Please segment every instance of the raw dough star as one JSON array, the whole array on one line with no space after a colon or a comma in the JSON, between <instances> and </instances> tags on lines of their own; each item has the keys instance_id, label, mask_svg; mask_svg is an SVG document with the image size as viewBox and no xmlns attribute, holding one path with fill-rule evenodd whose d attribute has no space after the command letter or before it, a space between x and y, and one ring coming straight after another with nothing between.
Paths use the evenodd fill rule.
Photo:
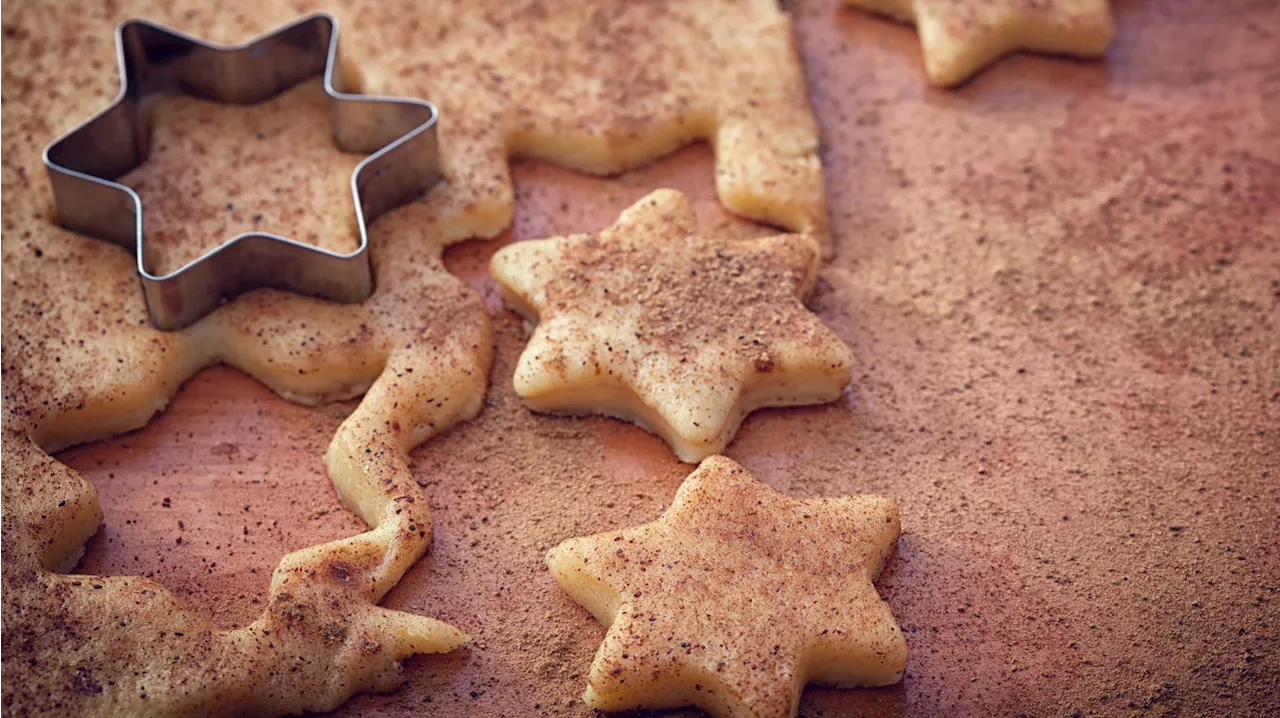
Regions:
<instances>
[{"instance_id":1,"label":"raw dough star","mask_svg":"<svg viewBox=\"0 0 1280 718\"><path fill-rule=\"evenodd\" d=\"M804 686L810 682L839 687L883 686L902 679L907 655L904 636L872 584L900 533L899 510L893 501L875 495L803 500L782 496L725 456L710 457L684 481L671 507L657 521L638 527L569 540L548 552L547 563L558 584L609 629L591 667L584 699L592 707L605 710L698 706L715 716L754 717L794 715Z\"/></svg>"},{"instance_id":2,"label":"raw dough star","mask_svg":"<svg viewBox=\"0 0 1280 718\"><path fill-rule=\"evenodd\" d=\"M723 450L746 414L757 408L834 401L848 382L853 358L844 343L800 302L817 277L819 248L801 235L780 235L747 241L713 240L696 235L694 213L686 197L675 190L658 190L640 200L597 236L577 235L516 243L496 252L490 267L508 302L525 316L541 320L519 361L514 380L516 390L533 410L600 413L629 419L665 438L682 460L694 462Z\"/></svg>"},{"instance_id":3,"label":"raw dough star","mask_svg":"<svg viewBox=\"0 0 1280 718\"><path fill-rule=\"evenodd\" d=\"M944 87L957 85L1005 53L1019 49L1092 58L1103 56L1114 34L1114 23L1106 0L844 0L846 4L916 24L923 48L926 72L932 85Z\"/></svg>"}]
</instances>

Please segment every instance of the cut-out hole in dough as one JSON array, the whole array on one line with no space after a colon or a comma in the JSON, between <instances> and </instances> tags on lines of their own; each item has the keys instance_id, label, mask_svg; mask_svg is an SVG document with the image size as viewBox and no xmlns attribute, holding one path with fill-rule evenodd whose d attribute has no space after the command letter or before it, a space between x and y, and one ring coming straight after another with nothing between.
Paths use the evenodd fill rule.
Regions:
<instances>
[{"instance_id":1,"label":"cut-out hole in dough","mask_svg":"<svg viewBox=\"0 0 1280 718\"><path fill-rule=\"evenodd\" d=\"M141 429L122 436L71 449L55 456L96 486L104 520L72 574L146 576L166 586L194 612L220 628L238 628L255 620L263 612L272 572L286 553L360 533L368 528L359 518L341 506L321 458L342 419L353 407L351 402L315 409L286 402L249 377L226 367L206 368L182 386L168 408ZM219 398L228 395L237 397L233 403ZM285 444L291 451L275 450Z\"/></svg>"}]
</instances>

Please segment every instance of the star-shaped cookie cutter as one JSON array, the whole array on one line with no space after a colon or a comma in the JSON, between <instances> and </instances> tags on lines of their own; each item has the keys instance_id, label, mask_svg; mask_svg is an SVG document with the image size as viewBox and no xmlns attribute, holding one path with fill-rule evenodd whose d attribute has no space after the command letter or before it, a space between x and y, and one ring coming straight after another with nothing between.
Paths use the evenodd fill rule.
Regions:
<instances>
[{"instance_id":1,"label":"star-shaped cookie cutter","mask_svg":"<svg viewBox=\"0 0 1280 718\"><path fill-rule=\"evenodd\" d=\"M425 193L440 177L435 128L438 112L432 103L422 100L350 94L339 56L339 23L331 14L317 13L299 19L268 34L239 45L219 46L147 21L129 20L117 26L116 37L121 89L112 104L49 145L43 153L60 225L70 230L132 248L152 323L161 330L176 330L195 322L227 299L254 288L271 287L340 302L359 302L369 297L375 287L366 229L378 216ZM322 72L336 144L346 152L372 153L353 170L351 183L359 235L359 247L349 254L331 252L278 235L260 232L242 233L171 273L155 275L143 232L141 199L134 190L114 180L144 163L150 150L150 110L160 96L182 94L229 104L251 104L264 101Z\"/></svg>"}]
</instances>

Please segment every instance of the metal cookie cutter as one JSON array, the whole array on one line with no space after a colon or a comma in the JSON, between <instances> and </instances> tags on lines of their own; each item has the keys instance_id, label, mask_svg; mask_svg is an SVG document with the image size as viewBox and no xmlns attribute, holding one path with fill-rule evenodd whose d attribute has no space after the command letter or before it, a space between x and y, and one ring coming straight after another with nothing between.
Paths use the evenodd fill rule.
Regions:
<instances>
[{"instance_id":1,"label":"metal cookie cutter","mask_svg":"<svg viewBox=\"0 0 1280 718\"><path fill-rule=\"evenodd\" d=\"M380 215L423 194L440 178L435 128L437 111L432 103L420 100L349 94L338 52L339 22L332 15L317 12L242 45L215 46L171 29L140 20L125 21L116 30L121 90L112 105L49 145L43 153L60 224L70 230L134 249L146 303L154 326L171 331L191 324L229 298L254 288L271 287L340 302L359 302L371 295L375 284L368 249L367 226ZM349 254L334 253L273 234L254 232L240 234L172 273L157 275L144 237L141 197L115 179L141 165L150 153L150 110L159 96L183 94L230 104L251 104L266 100L321 72L329 103L335 143L346 152L372 153L353 170L351 184L359 233L359 247Z\"/></svg>"}]
</instances>

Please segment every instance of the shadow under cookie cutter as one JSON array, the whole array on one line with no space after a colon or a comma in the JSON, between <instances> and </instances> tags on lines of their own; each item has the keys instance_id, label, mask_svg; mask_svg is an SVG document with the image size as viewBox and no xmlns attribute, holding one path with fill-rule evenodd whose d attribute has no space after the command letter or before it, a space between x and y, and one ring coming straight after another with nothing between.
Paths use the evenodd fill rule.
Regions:
<instances>
[{"instance_id":1,"label":"shadow under cookie cutter","mask_svg":"<svg viewBox=\"0 0 1280 718\"><path fill-rule=\"evenodd\" d=\"M316 12L242 45L216 46L168 28L140 20L126 20L115 31L122 89L111 105L49 145L43 152L60 224L67 229L133 249L151 321L159 330L177 330L194 322L230 298L255 288L271 287L339 302L360 302L373 294L374 276L368 252L368 225L382 214L423 194L440 179L435 127L438 113L433 103L421 100L349 94L338 51L339 23L332 15ZM141 199L135 191L113 180L145 163L150 147L150 109L156 98L177 93L229 104L252 104L269 99L322 72L336 145L346 152L372 153L353 170L351 184L359 234L359 248L348 254L332 252L274 234L253 232L238 235L177 270L163 275L155 274L143 231Z\"/></svg>"}]
</instances>

